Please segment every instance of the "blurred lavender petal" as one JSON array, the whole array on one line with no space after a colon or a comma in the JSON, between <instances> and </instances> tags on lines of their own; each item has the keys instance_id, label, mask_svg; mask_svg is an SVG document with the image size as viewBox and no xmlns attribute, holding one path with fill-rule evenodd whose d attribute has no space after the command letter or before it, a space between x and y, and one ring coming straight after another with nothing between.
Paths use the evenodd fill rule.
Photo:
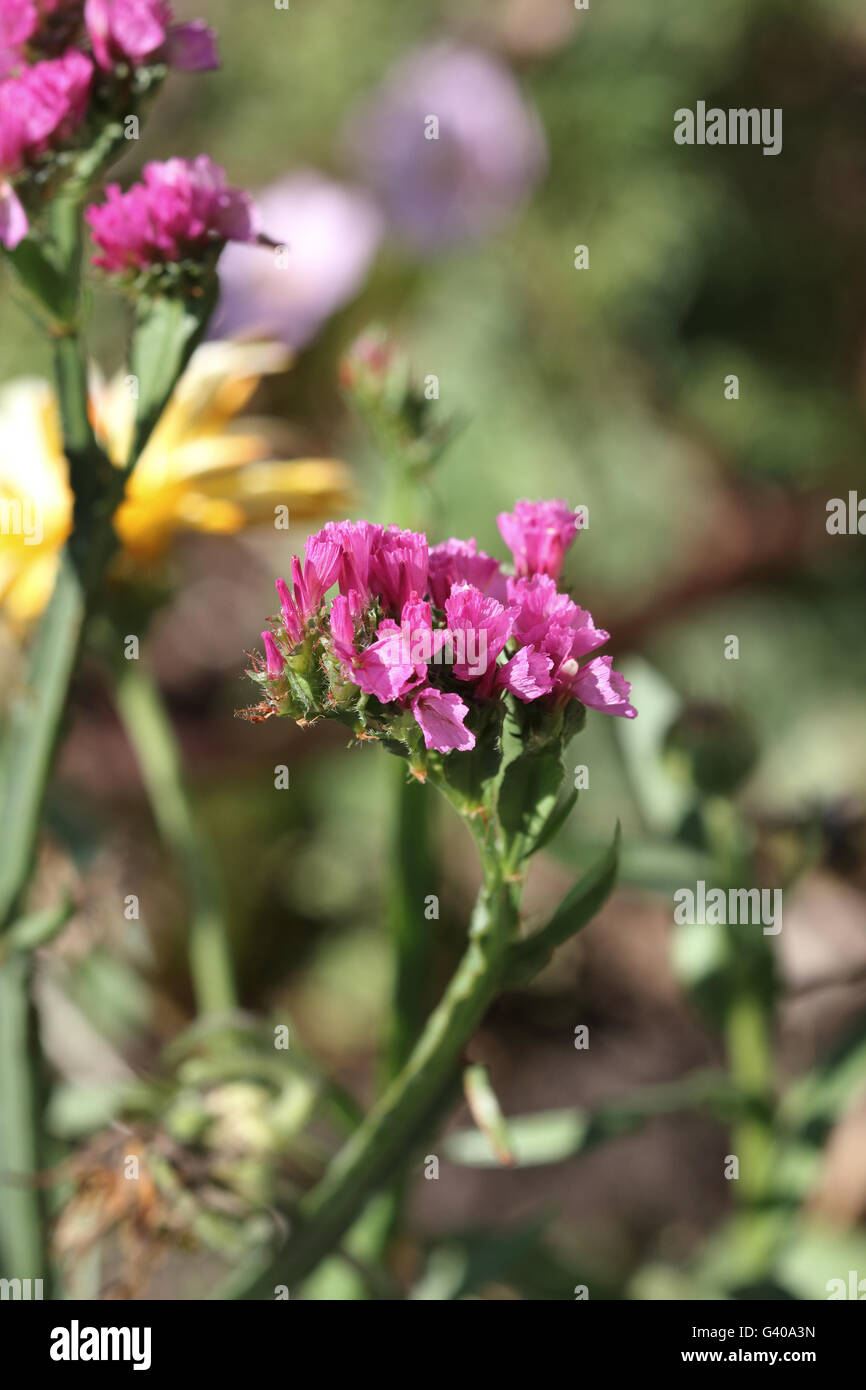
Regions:
<instances>
[{"instance_id":1,"label":"blurred lavender petal","mask_svg":"<svg viewBox=\"0 0 866 1390\"><path fill-rule=\"evenodd\" d=\"M542 127L535 111L526 101L509 69L493 56L481 50L439 43L416 52L396 67L380 92L352 118L346 134L347 150L359 172L379 196L394 231L422 250L431 250L454 241L483 236L506 220L525 200L547 168L547 149ZM431 116L438 120L438 138L431 138Z\"/></svg>"},{"instance_id":2,"label":"blurred lavender petal","mask_svg":"<svg viewBox=\"0 0 866 1390\"><path fill-rule=\"evenodd\" d=\"M315 170L302 170L276 182L254 197L264 233L279 246L269 253L253 246L228 244L219 262L221 298L211 329L211 336L268 336L297 349L307 344L331 315L360 291L377 250L382 232L382 215L371 197L361 189L335 181Z\"/></svg>"}]
</instances>

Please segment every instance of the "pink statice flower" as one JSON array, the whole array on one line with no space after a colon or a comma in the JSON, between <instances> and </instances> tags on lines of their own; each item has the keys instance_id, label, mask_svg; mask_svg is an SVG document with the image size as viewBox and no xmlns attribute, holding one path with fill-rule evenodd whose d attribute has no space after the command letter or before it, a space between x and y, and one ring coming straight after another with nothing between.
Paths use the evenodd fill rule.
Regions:
<instances>
[{"instance_id":1,"label":"pink statice flower","mask_svg":"<svg viewBox=\"0 0 866 1390\"><path fill-rule=\"evenodd\" d=\"M339 523L329 523L311 540L319 544L327 542L335 546L339 555L336 577L340 592L344 596L354 590L367 601L371 595L369 579L374 548L380 544L385 529L379 525L363 521L352 523L347 521Z\"/></svg>"},{"instance_id":2,"label":"pink statice flower","mask_svg":"<svg viewBox=\"0 0 866 1390\"><path fill-rule=\"evenodd\" d=\"M35 33L39 25L40 15L35 0L0 0L0 53L9 53L14 59Z\"/></svg>"},{"instance_id":3,"label":"pink statice flower","mask_svg":"<svg viewBox=\"0 0 866 1390\"><path fill-rule=\"evenodd\" d=\"M453 585L457 583L471 584L485 594L504 601L506 593L506 581L500 567L499 561L478 549L474 538L464 541L452 538L431 548L429 552L429 579L431 596L436 607L443 608Z\"/></svg>"},{"instance_id":4,"label":"pink statice flower","mask_svg":"<svg viewBox=\"0 0 866 1390\"><path fill-rule=\"evenodd\" d=\"M38 57L59 56L76 37L81 26L84 0L0 0L0 75L4 75Z\"/></svg>"},{"instance_id":5,"label":"pink statice flower","mask_svg":"<svg viewBox=\"0 0 866 1390\"><path fill-rule=\"evenodd\" d=\"M86 114L93 71L92 63L82 52L72 49L59 58L41 61L0 82L0 241L11 250L27 235L28 221L12 180L26 169L31 162L67 141L74 133Z\"/></svg>"},{"instance_id":6,"label":"pink statice flower","mask_svg":"<svg viewBox=\"0 0 866 1390\"><path fill-rule=\"evenodd\" d=\"M316 616L325 595L335 582L339 571L341 553L338 545L321 534L308 538L303 566L298 556L293 556L291 564L292 588L281 578L275 582L281 605L284 629L292 647L301 642L308 623Z\"/></svg>"},{"instance_id":7,"label":"pink statice flower","mask_svg":"<svg viewBox=\"0 0 866 1390\"><path fill-rule=\"evenodd\" d=\"M551 657L529 646L519 648L515 654L496 671L496 685L510 692L523 703L531 703L552 691L554 682L551 673L553 664Z\"/></svg>"},{"instance_id":8,"label":"pink statice flower","mask_svg":"<svg viewBox=\"0 0 866 1390\"><path fill-rule=\"evenodd\" d=\"M582 523L582 517L560 500L534 503L526 500L517 502L513 513L500 513L497 522L504 541L512 553L517 576L546 575L557 581L561 574L564 557Z\"/></svg>"},{"instance_id":9,"label":"pink statice flower","mask_svg":"<svg viewBox=\"0 0 866 1390\"><path fill-rule=\"evenodd\" d=\"M386 527L364 521L356 522L328 523L312 541L316 544L328 543L337 547L340 555L336 577L342 595L354 589L365 598L377 595L386 614L396 618L412 592L422 594L427 590L428 549L426 536L394 526Z\"/></svg>"},{"instance_id":10,"label":"pink statice flower","mask_svg":"<svg viewBox=\"0 0 866 1390\"><path fill-rule=\"evenodd\" d=\"M360 606L358 593L352 590L348 596L338 595L331 606L331 630L335 651L341 662L345 676L362 691L375 697L383 704L398 700L422 680L426 674L426 663L414 663L404 641L401 629L390 619L379 625L375 640L362 650L357 649L352 614Z\"/></svg>"},{"instance_id":11,"label":"pink statice flower","mask_svg":"<svg viewBox=\"0 0 866 1390\"><path fill-rule=\"evenodd\" d=\"M273 635L268 629L261 633L266 655L266 667L269 678L274 679L280 677L285 665L283 657L277 645Z\"/></svg>"},{"instance_id":12,"label":"pink statice flower","mask_svg":"<svg viewBox=\"0 0 866 1390\"><path fill-rule=\"evenodd\" d=\"M374 592L380 596L386 609L390 611L401 610L413 593L425 593L427 586L428 549L426 536L394 526L384 528L372 551L369 582Z\"/></svg>"},{"instance_id":13,"label":"pink statice flower","mask_svg":"<svg viewBox=\"0 0 866 1390\"><path fill-rule=\"evenodd\" d=\"M189 71L211 70L220 66L215 32L201 20L175 24L172 6L165 0L85 0L84 21L96 61L103 70L110 70L121 62L135 66L162 61L172 67Z\"/></svg>"},{"instance_id":14,"label":"pink statice flower","mask_svg":"<svg viewBox=\"0 0 866 1390\"><path fill-rule=\"evenodd\" d=\"M362 521L329 523L307 541L305 559L292 558L292 585L277 581L282 616L252 673L266 688L265 712L290 713L303 720L332 716L351 726L360 737L383 739L396 748L404 747L422 776L426 753L451 754L473 748L479 736L499 738L506 708L520 726L522 707L537 706L530 725L535 745L560 740L581 723L584 706L627 718L635 717L628 681L613 668L612 658L592 655L610 636L555 582L564 551L577 530L575 515L562 503L519 504L503 529L513 536L517 575L506 576L495 559L478 551L475 543L451 539L429 550L424 534Z\"/></svg>"},{"instance_id":15,"label":"pink statice flower","mask_svg":"<svg viewBox=\"0 0 866 1390\"><path fill-rule=\"evenodd\" d=\"M470 751L475 745L475 736L464 724L470 709L457 694L444 692L428 685L415 694L410 701L412 712L421 730L426 749L442 753L457 751Z\"/></svg>"},{"instance_id":16,"label":"pink statice flower","mask_svg":"<svg viewBox=\"0 0 866 1390\"><path fill-rule=\"evenodd\" d=\"M594 658L579 669L571 687L571 694L588 707L629 718L636 717L637 712L631 704L629 698L631 690L630 684L621 674L612 668L612 657L608 655Z\"/></svg>"},{"instance_id":17,"label":"pink statice flower","mask_svg":"<svg viewBox=\"0 0 866 1390\"><path fill-rule=\"evenodd\" d=\"M453 673L460 681L486 677L492 670L500 653L504 648L510 636L514 625L516 610L504 608L495 598L484 596L480 590L469 584L455 584L445 602L445 611L447 627L453 638L462 633L463 640L457 645L459 654L453 662Z\"/></svg>"},{"instance_id":18,"label":"pink statice flower","mask_svg":"<svg viewBox=\"0 0 866 1390\"><path fill-rule=\"evenodd\" d=\"M107 185L105 203L87 208L86 217L99 250L92 263L112 273L137 271L167 263L201 258L207 251L230 240L253 242L258 236L257 212L248 193L228 186L224 170L203 154L192 160L176 158L163 162L150 162L144 166L143 181L122 192L118 184Z\"/></svg>"}]
</instances>

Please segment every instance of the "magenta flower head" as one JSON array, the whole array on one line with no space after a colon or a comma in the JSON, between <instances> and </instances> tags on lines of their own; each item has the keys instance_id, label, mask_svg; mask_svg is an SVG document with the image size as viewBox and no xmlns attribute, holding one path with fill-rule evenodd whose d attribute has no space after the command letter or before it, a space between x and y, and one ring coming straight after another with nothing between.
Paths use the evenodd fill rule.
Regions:
<instances>
[{"instance_id":1,"label":"magenta flower head","mask_svg":"<svg viewBox=\"0 0 866 1390\"><path fill-rule=\"evenodd\" d=\"M582 515L571 510L564 501L548 501L536 503L523 500L516 503L513 513L502 513L496 518L500 532L513 557L517 576L546 575L557 581L561 573L564 556L582 524Z\"/></svg>"},{"instance_id":2,"label":"magenta flower head","mask_svg":"<svg viewBox=\"0 0 866 1390\"><path fill-rule=\"evenodd\" d=\"M477 549L475 538L466 541L451 539L432 547L429 554L429 577L431 597L437 607L443 608L454 584L463 583L470 584L485 594L504 601L506 590L506 582L498 560Z\"/></svg>"},{"instance_id":3,"label":"magenta flower head","mask_svg":"<svg viewBox=\"0 0 866 1390\"><path fill-rule=\"evenodd\" d=\"M224 170L203 154L194 160L176 159L144 165L143 181L123 193L117 184L107 185L105 203L87 208L86 217L99 252L92 261L110 273L121 274L151 270L173 264L207 261L218 255L227 240L255 241L258 235L257 215L249 194L228 186Z\"/></svg>"},{"instance_id":4,"label":"magenta flower head","mask_svg":"<svg viewBox=\"0 0 866 1390\"><path fill-rule=\"evenodd\" d=\"M406 757L415 776L449 782L451 759L478 750L477 770L460 776L461 795L478 810L493 793L494 769L504 760L503 720L525 738L526 756L560 759L565 740L580 728L587 708L633 719L629 684L608 658L590 655L609 638L556 582L563 556L577 529L576 515L562 502L522 503L499 521L514 550L516 574L506 575L496 560L478 551L474 541L449 540L429 550L424 534L364 522L330 523L307 541L305 559L292 558L291 584L277 580L281 611L268 630L265 659L255 658L250 673L265 695L250 717L286 714L303 723L325 717L345 723L360 740L377 740Z\"/></svg>"},{"instance_id":5,"label":"magenta flower head","mask_svg":"<svg viewBox=\"0 0 866 1390\"><path fill-rule=\"evenodd\" d=\"M415 52L397 66L382 89L360 112L353 114L347 142L353 160L384 207L391 229L424 253L458 242L484 236L499 226L520 207L545 170L547 155L541 124L508 68L496 57L479 49L437 43Z\"/></svg>"},{"instance_id":6,"label":"magenta flower head","mask_svg":"<svg viewBox=\"0 0 866 1390\"><path fill-rule=\"evenodd\" d=\"M0 0L0 52L13 53L23 48L38 28L40 15L35 0Z\"/></svg>"},{"instance_id":7,"label":"magenta flower head","mask_svg":"<svg viewBox=\"0 0 866 1390\"><path fill-rule=\"evenodd\" d=\"M175 24L171 5L165 0L85 0L84 20L96 62L104 70L111 70L119 63L140 66L164 62L167 66L189 71L211 70L220 66L215 32L202 21Z\"/></svg>"},{"instance_id":8,"label":"magenta flower head","mask_svg":"<svg viewBox=\"0 0 866 1390\"><path fill-rule=\"evenodd\" d=\"M0 76L6 75L37 57L62 55L80 27L84 0L0 0Z\"/></svg>"},{"instance_id":9,"label":"magenta flower head","mask_svg":"<svg viewBox=\"0 0 866 1390\"><path fill-rule=\"evenodd\" d=\"M0 83L0 242L12 250L28 232L28 219L15 186L53 150L60 147L72 137L86 114L94 66L85 54L71 48L63 57L38 62Z\"/></svg>"}]
</instances>

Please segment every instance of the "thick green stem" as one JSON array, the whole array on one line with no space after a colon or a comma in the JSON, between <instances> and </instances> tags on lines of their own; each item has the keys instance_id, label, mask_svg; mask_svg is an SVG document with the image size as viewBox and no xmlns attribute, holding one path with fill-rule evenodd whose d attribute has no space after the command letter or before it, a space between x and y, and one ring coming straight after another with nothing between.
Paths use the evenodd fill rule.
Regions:
<instances>
[{"instance_id":1,"label":"thick green stem","mask_svg":"<svg viewBox=\"0 0 866 1390\"><path fill-rule=\"evenodd\" d=\"M398 1074L410 1056L426 1018L432 958L432 925L424 917L424 899L433 887L435 870L430 841L431 805L423 787L408 778L404 761L394 759L390 841L393 852L387 886L386 916L393 949L393 979L389 1025L382 1068L382 1085L387 1086ZM404 1172L395 1177L392 1185L369 1202L358 1222L348 1234L343 1249L371 1263L382 1259L399 1227L409 1180ZM323 1289L336 1288L343 1299L369 1296L369 1282L343 1260L339 1259L323 1264L318 1277Z\"/></svg>"},{"instance_id":2,"label":"thick green stem","mask_svg":"<svg viewBox=\"0 0 866 1390\"><path fill-rule=\"evenodd\" d=\"M0 933L14 926L33 867L44 800L88 613L116 543L111 521L123 491L124 477L99 448L89 421L86 360L78 329L83 188L79 182L49 204L49 234L43 247L33 243L18 264L26 283L29 278L52 339L65 454L74 495L73 532L61 558L56 585L32 647L23 689L12 702L4 735L0 851ZM30 971L10 961L3 968L3 1011L8 1023L0 1036L4 1146L11 1163L8 1179L14 1218L6 1237L5 1257L13 1266L13 1275L39 1251L38 1268L47 1277L46 1229L35 1188L42 1167L40 1116L37 1101L40 1089L41 1059L34 1011L29 998ZM3 1193L4 1206L10 1197L9 1189Z\"/></svg>"},{"instance_id":3,"label":"thick green stem","mask_svg":"<svg viewBox=\"0 0 866 1390\"><path fill-rule=\"evenodd\" d=\"M0 965L0 1168L4 1186L0 1203L0 1238L5 1276L14 1279L43 1279L43 1297L50 1297L51 1271L44 1234L46 1230L45 1190L36 1182L41 1167L41 1066L37 1043L37 1027L30 995L32 960L28 954L14 954Z\"/></svg>"},{"instance_id":4,"label":"thick green stem","mask_svg":"<svg viewBox=\"0 0 866 1390\"><path fill-rule=\"evenodd\" d=\"M740 1102L731 1137L732 1152L738 1161L738 1177L735 1188L739 1211L736 1228L745 1277L758 1281L767 1275L776 1238L776 1222L768 1201L772 1188L776 1151L775 1128L776 1083L773 1053L773 1035L775 1015L774 950L759 924L729 924L724 928L727 942L727 972L724 1029L729 1075ZM717 797L704 803L702 813L707 840L714 857L714 885L727 890L749 884L755 871L748 837L733 801Z\"/></svg>"},{"instance_id":5,"label":"thick green stem","mask_svg":"<svg viewBox=\"0 0 866 1390\"><path fill-rule=\"evenodd\" d=\"M62 556L55 589L32 646L24 688L13 702L5 734L2 821L4 833L0 849L0 931L7 931L15 922L33 866L45 793L60 735L69 687L80 650L89 594L100 560L110 552L110 542L96 537L91 526L92 490L86 488L75 504L73 536ZM4 1232L5 1260L14 1277L49 1277L45 1220L38 1180L43 1164L39 1105L41 1060L35 1014L30 998L31 971L25 960L9 960L2 966L2 1026L0 1066L2 1077L4 1170L9 1175L2 1201L10 1216ZM55 361L64 437L72 483L82 485L89 463L100 469L105 462L94 441L87 414L86 372L79 342L68 324L55 340ZM78 235L74 219L62 221L58 229L58 254L68 272L72 298L77 287Z\"/></svg>"},{"instance_id":6,"label":"thick green stem","mask_svg":"<svg viewBox=\"0 0 866 1390\"><path fill-rule=\"evenodd\" d=\"M25 684L12 703L6 732L3 777L3 836L0 845L0 929L6 930L15 919L31 871L45 790L58 738L68 690L78 652L85 607L84 595L69 554L64 554L58 582L35 639Z\"/></svg>"},{"instance_id":7,"label":"thick green stem","mask_svg":"<svg viewBox=\"0 0 866 1390\"><path fill-rule=\"evenodd\" d=\"M772 1175L773 1145L772 1108L774 1083L771 1026L765 1003L745 979L729 1007L726 1023L726 1038L730 1075L740 1096L746 1103L747 1114L734 1128L734 1150L740 1161L739 1197L746 1205L755 1206L764 1199Z\"/></svg>"},{"instance_id":8,"label":"thick green stem","mask_svg":"<svg viewBox=\"0 0 866 1390\"><path fill-rule=\"evenodd\" d=\"M396 1076L410 1055L426 1018L432 953L432 926L424 915L425 899L434 889L435 868L430 849L430 797L421 785L408 779L405 761L395 760L393 816L391 842L393 849L388 885L387 919L394 950L394 978L390 1033L386 1043L385 1075L388 1082Z\"/></svg>"},{"instance_id":9,"label":"thick green stem","mask_svg":"<svg viewBox=\"0 0 866 1390\"><path fill-rule=\"evenodd\" d=\"M438 1007L431 1014L422 1035L402 1070L331 1164L322 1180L301 1202L296 1215L296 1232L289 1244L243 1295L249 1298L273 1298L276 1284L295 1285L336 1247L369 1198L389 1178L437 1116L445 1089L451 1085L463 1051L500 986L506 956L517 927L517 889L489 868L474 911L468 947Z\"/></svg>"},{"instance_id":10,"label":"thick green stem","mask_svg":"<svg viewBox=\"0 0 866 1390\"><path fill-rule=\"evenodd\" d=\"M235 1009L237 1003L224 898L214 854L196 820L184 782L180 754L173 728L158 688L140 661L124 661L116 682L116 702L127 733L135 751L160 834L173 853L183 873L189 898L190 920L188 943L190 970L199 1013L224 1013Z\"/></svg>"}]
</instances>

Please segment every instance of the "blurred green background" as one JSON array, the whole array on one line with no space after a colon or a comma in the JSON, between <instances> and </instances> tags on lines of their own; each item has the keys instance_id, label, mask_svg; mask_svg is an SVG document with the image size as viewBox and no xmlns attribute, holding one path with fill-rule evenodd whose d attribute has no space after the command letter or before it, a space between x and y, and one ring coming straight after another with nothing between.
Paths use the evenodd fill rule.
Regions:
<instances>
[{"instance_id":1,"label":"blurred green background","mask_svg":"<svg viewBox=\"0 0 866 1390\"><path fill-rule=\"evenodd\" d=\"M575 596L612 635L610 650L634 683L635 724L590 717L570 759L589 768L590 786L529 885L533 921L623 821L623 885L598 922L530 989L498 1004L477 1043L507 1113L592 1104L720 1062L722 1045L672 964L672 890L702 877L700 851L682 825L687 796L659 758L665 730L684 703L721 702L749 722L759 754L735 801L760 859L800 871L774 949L781 982L775 1041L780 1076L801 1074L866 1008L866 666L863 537L826 534L827 500L866 488L866 259L866 18L857 0L604 1L581 13L562 0L414 0L294 0L286 13L263 1L206 0L177 10L209 19L221 34L223 70L201 79L175 75L116 177L130 181L145 159L208 152L253 191L306 167L358 182L344 133L399 60L442 37L498 55L541 118L550 163L523 203L486 236L421 254L387 232L365 284L300 353L291 373L263 389L257 405L292 422L302 451L345 457L357 472L360 513L383 518L384 467L338 390L337 361L362 329L378 321L405 347L418 379L440 377L439 412L460 426L431 483L430 540L467 535L502 557L494 515L521 497L560 496L590 512L566 569ZM245 1006L289 1011L300 1036L362 1098L368 1096L388 997L390 950L381 922L392 770L375 750L346 751L339 731L235 723L232 711L251 700L243 659L274 606L273 580L305 538L295 531L179 543L172 556L173 597L155 624L151 650L180 734L198 805L215 839L227 888ZM548 1170L489 1171L444 1164L439 1183L417 1182L413 1218L431 1241L479 1224L503 1232L545 1210L564 1285L547 1269L479 1280L486 1294L571 1297L571 1275L611 1294L694 1297L645 1273L695 1259L730 1208L724 1127L695 1113L651 1120L639 1133ZM85 905L48 968L100 1015L102 1034L133 1071L154 1069L159 1048L189 1016L190 994L181 945L185 904L150 817L126 742L95 670L81 680L51 815L58 861L72 851ZM822 1298L825 1279L849 1270L847 1246L866 1218L866 1113L860 1104L828 1128L797 1203L837 1233L790 1276L795 1295ZM701 100L716 106L782 107L785 145L777 158L748 147L684 148L673 143L673 111ZM417 891L442 895L430 999L458 953L474 882L469 844L443 814L438 877ZM3 283L0 377L48 373L43 344ZM123 359L124 310L96 285L94 351L107 369ZM143 873L149 885L140 940L112 907ZM64 1061L68 1081L101 1069L100 1046L82 1037ZM273 791L274 764L290 766L291 792ZM571 1044L578 1023L592 1030L588 1053ZM574 269L575 245L589 246L590 269ZM725 376L739 376L739 400L725 399ZM728 636L739 637L739 659L724 658Z\"/></svg>"}]
</instances>

